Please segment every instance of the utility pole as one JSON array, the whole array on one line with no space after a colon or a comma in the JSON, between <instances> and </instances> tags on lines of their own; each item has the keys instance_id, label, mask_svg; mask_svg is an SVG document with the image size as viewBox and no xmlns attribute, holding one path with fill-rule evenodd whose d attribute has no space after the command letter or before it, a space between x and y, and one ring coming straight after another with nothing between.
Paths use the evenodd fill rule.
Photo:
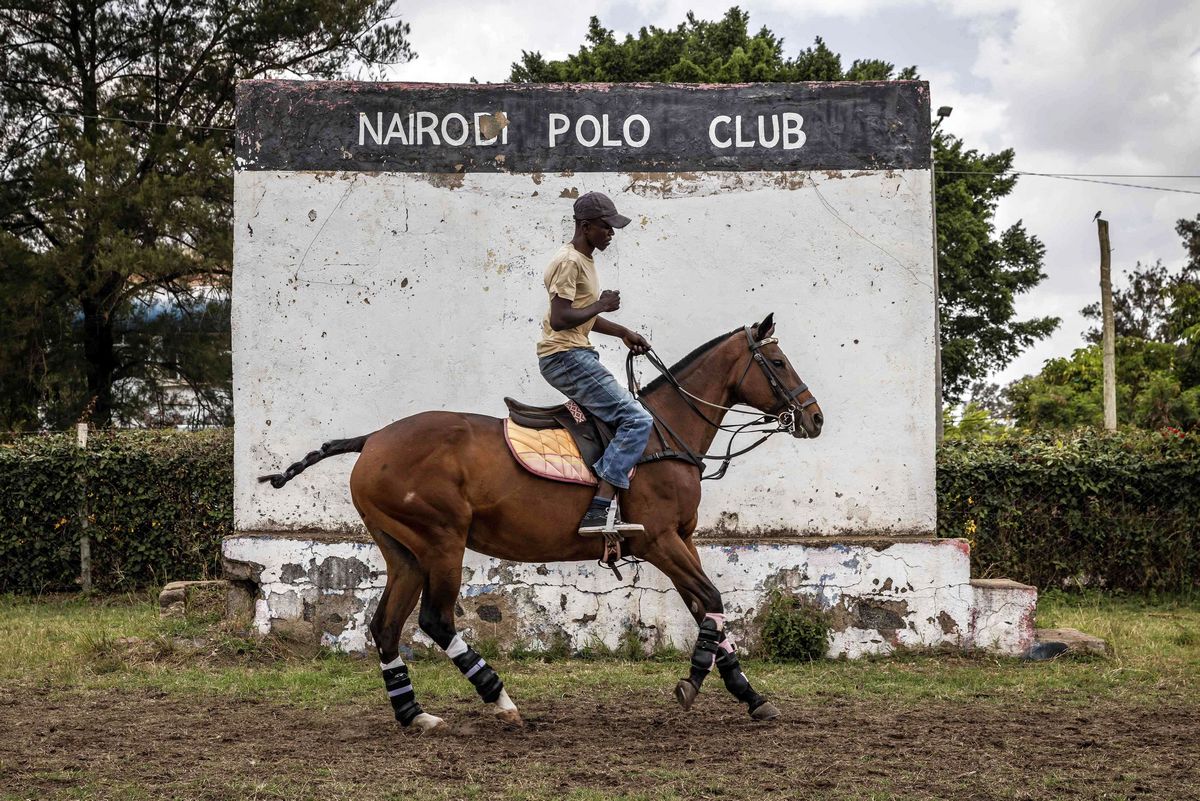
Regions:
<instances>
[{"instance_id":1,"label":"utility pole","mask_svg":"<svg viewBox=\"0 0 1200 801\"><path fill-rule=\"evenodd\" d=\"M79 513L79 526L81 532L79 542L80 564L80 581L82 593L89 594L92 590L92 574L87 495L86 469L81 469L79 476L79 482L81 493ZM77 423L77 446L85 452L87 448L89 426L87 422ZM86 455L81 463L86 465Z\"/></svg>"},{"instance_id":2,"label":"utility pole","mask_svg":"<svg viewBox=\"0 0 1200 801\"><path fill-rule=\"evenodd\" d=\"M935 151L933 137L943 120L952 114L952 106L941 106L937 111L937 119L931 126L930 154L932 221L933 235L932 239L934 272L933 277L934 302L935 390L935 438L938 445L942 443L944 436L942 357L940 337L940 299L937 224L936 192L937 188Z\"/></svg>"},{"instance_id":3,"label":"utility pole","mask_svg":"<svg viewBox=\"0 0 1200 801\"><path fill-rule=\"evenodd\" d=\"M1099 211L1095 217L1098 227L1100 254L1100 283L1102 299L1103 330L1102 337L1103 367L1103 408L1105 430L1115 431L1117 426L1115 372L1115 330L1112 300L1108 221L1099 218Z\"/></svg>"}]
</instances>

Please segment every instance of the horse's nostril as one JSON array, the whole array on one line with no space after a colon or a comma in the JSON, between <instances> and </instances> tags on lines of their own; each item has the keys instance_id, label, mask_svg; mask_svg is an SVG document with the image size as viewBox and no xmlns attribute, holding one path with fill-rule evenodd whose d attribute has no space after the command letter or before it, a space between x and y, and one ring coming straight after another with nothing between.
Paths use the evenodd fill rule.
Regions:
<instances>
[{"instance_id":1,"label":"horse's nostril","mask_svg":"<svg viewBox=\"0 0 1200 801\"><path fill-rule=\"evenodd\" d=\"M820 413L816 413L813 417L814 422L817 427L821 427L823 424L823 415Z\"/></svg>"}]
</instances>

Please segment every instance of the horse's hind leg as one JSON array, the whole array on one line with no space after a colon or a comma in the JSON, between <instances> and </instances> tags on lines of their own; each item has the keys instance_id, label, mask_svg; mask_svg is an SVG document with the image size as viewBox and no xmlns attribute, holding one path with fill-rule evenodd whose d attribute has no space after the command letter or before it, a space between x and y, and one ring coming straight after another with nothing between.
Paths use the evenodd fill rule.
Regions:
<instances>
[{"instance_id":1,"label":"horse's hind leg","mask_svg":"<svg viewBox=\"0 0 1200 801\"><path fill-rule=\"evenodd\" d=\"M370 630L380 656L380 665L387 693L396 718L402 726L420 731L432 730L445 723L442 719L423 711L417 702L408 671L399 650L401 632L405 622L415 607L423 586L424 576L411 552L384 533L375 538L385 558L388 570L385 588L370 624Z\"/></svg>"},{"instance_id":2,"label":"horse's hind leg","mask_svg":"<svg viewBox=\"0 0 1200 801\"><path fill-rule=\"evenodd\" d=\"M686 711L692 706L705 679L714 667L718 669L726 689L742 703L746 703L752 717L759 721L779 717L779 710L753 688L740 666L733 638L724 631L725 619L721 594L703 571L697 554L680 539L668 535L656 541L645 557L670 578L699 624L698 637L692 655L689 676L679 681L675 691L676 699Z\"/></svg>"},{"instance_id":3,"label":"horse's hind leg","mask_svg":"<svg viewBox=\"0 0 1200 801\"><path fill-rule=\"evenodd\" d=\"M458 597L461 581L463 551L458 549L457 553L440 554L436 564L429 566L419 616L419 626L446 654L472 684L481 698L498 718L509 724L522 725L522 721L516 706L509 697L498 674L482 657L469 646L457 632L454 621L454 608Z\"/></svg>"}]
</instances>

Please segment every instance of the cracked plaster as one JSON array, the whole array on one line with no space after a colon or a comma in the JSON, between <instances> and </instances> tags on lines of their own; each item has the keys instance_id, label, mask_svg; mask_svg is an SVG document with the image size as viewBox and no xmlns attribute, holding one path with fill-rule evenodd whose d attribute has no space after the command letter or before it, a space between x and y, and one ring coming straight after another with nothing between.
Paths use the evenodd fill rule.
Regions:
<instances>
[{"instance_id":1,"label":"cracked plaster","mask_svg":"<svg viewBox=\"0 0 1200 801\"><path fill-rule=\"evenodd\" d=\"M827 609L841 609L828 654L853 658L904 649L975 647L1017 655L1032 641L1034 588L974 588L969 580L969 553L955 540L935 540L878 547L855 545L816 547L784 543L732 545L700 543L698 547L705 570L722 592L730 627L753 653L757 633L753 623L770 591L778 587L813 597ZM648 645L654 642L688 650L695 637L695 624L667 578L648 563L630 571L624 584L593 563L515 563L467 553L457 623L465 637L490 637L508 646L520 643L540 648L565 635L575 650L600 641L613 648L631 623L639 626ZM261 564L254 625L261 634L308 611L326 629L317 633L329 646L360 653L371 645L367 625L385 585L385 564L372 544L360 542L325 542L280 535L231 537L223 545L227 565ZM320 569L329 559L361 561L366 577L347 587L320 583L355 573ZM864 609L887 609L876 621L901 623L898 627L861 628ZM406 624L406 636L426 646L430 642L415 627L415 617ZM335 612L321 614L332 598L340 601ZM305 566L303 574L283 569L290 563ZM341 631L328 631L332 621L345 623ZM353 597L352 609L346 611L346 599Z\"/></svg>"}]
</instances>

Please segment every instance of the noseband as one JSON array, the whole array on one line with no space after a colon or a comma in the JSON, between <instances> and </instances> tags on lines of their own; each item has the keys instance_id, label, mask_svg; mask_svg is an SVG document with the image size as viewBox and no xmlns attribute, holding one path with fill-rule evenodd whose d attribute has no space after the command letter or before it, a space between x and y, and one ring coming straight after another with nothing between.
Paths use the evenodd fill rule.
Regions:
<instances>
[{"instance_id":1,"label":"noseband","mask_svg":"<svg viewBox=\"0 0 1200 801\"><path fill-rule=\"evenodd\" d=\"M795 399L809 389L802 381L795 389L787 390L762 351L763 346L777 343L777 338L769 337L759 341L755 340L749 325L743 328L752 358L735 388L735 393L740 395L741 386L749 372L751 364L758 363L778 403L770 408L765 414L776 418L781 429L793 434L796 429L798 413L816 403L814 395L797 405Z\"/></svg>"}]
</instances>

